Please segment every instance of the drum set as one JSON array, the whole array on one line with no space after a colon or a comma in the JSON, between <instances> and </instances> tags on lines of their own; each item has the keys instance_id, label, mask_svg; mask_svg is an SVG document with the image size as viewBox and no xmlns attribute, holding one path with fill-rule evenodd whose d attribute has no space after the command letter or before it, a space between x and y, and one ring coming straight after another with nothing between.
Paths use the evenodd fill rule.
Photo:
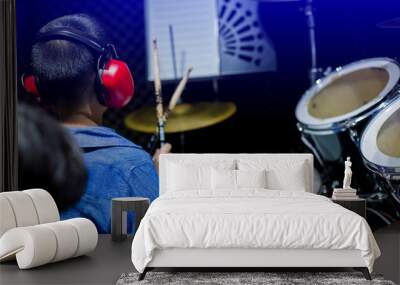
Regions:
<instances>
[{"instance_id":1,"label":"drum set","mask_svg":"<svg viewBox=\"0 0 400 285\"><path fill-rule=\"evenodd\" d=\"M400 70L400 66L395 60L388 58L371 58L351 63L337 69L317 81L303 95L297 105L295 112L298 130L301 134L301 140L313 153L318 163L317 168L322 180L320 193L329 196L334 187L341 186L340 182L343 176L343 159L348 156L352 156L354 172L353 187L358 188L359 196L367 200L367 218L372 228L376 229L400 219Z\"/></svg>"},{"instance_id":2,"label":"drum set","mask_svg":"<svg viewBox=\"0 0 400 285\"><path fill-rule=\"evenodd\" d=\"M312 0L305 0L306 5L304 11L307 18L310 39L311 59L310 78L313 84L303 95L297 105L295 115L302 142L314 155L316 159L317 176L321 177L319 193L330 197L333 189L342 186L344 158L351 156L353 163L353 178L352 187L357 188L359 196L367 200L367 219L372 229L376 229L400 219L400 64L389 58L371 58L359 61L322 73L322 69L317 67L314 31L315 26L312 5ZM162 112L161 83L155 80L156 100L158 108L156 113L153 107L145 107L127 116L124 122L128 128L147 133L157 133L161 143L165 131L167 133L180 133L213 125L228 119L236 112L236 106L230 102L206 102L194 104L182 104L172 98L168 111L168 123L161 120L166 118ZM400 17L377 24L381 28L400 28ZM268 2L281 2L289 0L264 0ZM155 68L157 72L157 53L155 49ZM183 91L183 87L179 90L177 99ZM160 78L156 72L155 79Z\"/></svg>"}]
</instances>

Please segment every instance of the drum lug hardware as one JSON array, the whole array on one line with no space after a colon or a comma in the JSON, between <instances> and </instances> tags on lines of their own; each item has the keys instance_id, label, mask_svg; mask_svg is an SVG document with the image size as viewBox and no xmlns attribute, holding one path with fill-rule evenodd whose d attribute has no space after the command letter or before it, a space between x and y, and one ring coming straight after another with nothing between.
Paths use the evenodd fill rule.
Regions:
<instances>
[{"instance_id":1,"label":"drum lug hardware","mask_svg":"<svg viewBox=\"0 0 400 285\"><path fill-rule=\"evenodd\" d=\"M358 133L355 129L351 128L349 128L349 133L350 137L353 142L354 143L358 146L359 146L360 140L359 134Z\"/></svg>"},{"instance_id":2,"label":"drum lug hardware","mask_svg":"<svg viewBox=\"0 0 400 285\"><path fill-rule=\"evenodd\" d=\"M301 132L305 131L304 130L303 126L301 124L297 123L296 125L298 130Z\"/></svg>"}]
</instances>

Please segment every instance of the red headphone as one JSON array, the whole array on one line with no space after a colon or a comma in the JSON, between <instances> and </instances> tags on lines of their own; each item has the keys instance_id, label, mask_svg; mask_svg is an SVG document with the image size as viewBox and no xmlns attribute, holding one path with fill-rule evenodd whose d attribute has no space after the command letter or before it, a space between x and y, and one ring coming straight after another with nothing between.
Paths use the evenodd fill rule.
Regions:
<instances>
[{"instance_id":1,"label":"red headphone","mask_svg":"<svg viewBox=\"0 0 400 285\"><path fill-rule=\"evenodd\" d=\"M48 41L58 39L68 40L81 43L99 53L100 55L97 62L97 71L96 86L98 91L97 96L100 103L105 106L112 108L121 108L128 104L134 93L134 83L132 75L126 63L118 59L117 53L115 47L111 44L102 45L92 38L85 36L79 34L64 28L56 29L49 32L39 34L36 41ZM22 84L27 92L34 95L39 101L41 96L39 91L40 89L38 78L33 75L22 76Z\"/></svg>"}]
</instances>

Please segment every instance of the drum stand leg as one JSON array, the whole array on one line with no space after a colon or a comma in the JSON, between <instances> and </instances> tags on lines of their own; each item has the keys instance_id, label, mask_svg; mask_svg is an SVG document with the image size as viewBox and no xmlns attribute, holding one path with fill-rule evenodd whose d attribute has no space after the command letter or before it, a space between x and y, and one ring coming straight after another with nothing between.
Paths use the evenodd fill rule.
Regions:
<instances>
[{"instance_id":1,"label":"drum stand leg","mask_svg":"<svg viewBox=\"0 0 400 285\"><path fill-rule=\"evenodd\" d=\"M317 150L316 149L313 145L306 137L302 132L301 137L302 142L312 151L312 152L321 166L324 167L324 162L321 157Z\"/></svg>"},{"instance_id":2,"label":"drum stand leg","mask_svg":"<svg viewBox=\"0 0 400 285\"><path fill-rule=\"evenodd\" d=\"M392 181L386 178L386 182L390 189L390 193L389 193L393 199L395 203L397 203L398 204L394 205L396 212L397 220L400 216L398 209L400 208L400 197L399 193L400 187L396 189L397 188L393 185Z\"/></svg>"},{"instance_id":3,"label":"drum stand leg","mask_svg":"<svg viewBox=\"0 0 400 285\"><path fill-rule=\"evenodd\" d=\"M373 213L377 216L384 222L388 225L390 225L392 222L384 216L381 213L374 209L369 207L368 206L366 210L371 212L372 213Z\"/></svg>"},{"instance_id":4,"label":"drum stand leg","mask_svg":"<svg viewBox=\"0 0 400 285\"><path fill-rule=\"evenodd\" d=\"M185 153L185 149L186 141L185 133L183 132L181 133L180 134L180 141L181 151L179 152L184 153Z\"/></svg>"}]
</instances>

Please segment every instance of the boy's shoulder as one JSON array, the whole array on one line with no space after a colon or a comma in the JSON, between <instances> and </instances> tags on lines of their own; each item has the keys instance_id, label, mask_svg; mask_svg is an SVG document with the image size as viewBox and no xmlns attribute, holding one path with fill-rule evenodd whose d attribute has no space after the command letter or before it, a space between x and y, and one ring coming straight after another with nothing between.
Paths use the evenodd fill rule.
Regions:
<instances>
[{"instance_id":1,"label":"boy's shoulder","mask_svg":"<svg viewBox=\"0 0 400 285\"><path fill-rule=\"evenodd\" d=\"M151 162L151 157L142 147L125 138L118 134L113 130L105 127L88 127L86 128L68 128L70 132L80 147L81 147L85 154L87 160L89 158L97 163L111 163L115 165L121 163L120 167L124 167L126 163L132 167Z\"/></svg>"},{"instance_id":2,"label":"boy's shoulder","mask_svg":"<svg viewBox=\"0 0 400 285\"><path fill-rule=\"evenodd\" d=\"M131 147L135 148L142 149L142 148L131 141L118 134L115 130L105 127L66 127L70 133L74 138L78 145L82 148L95 148L110 147L114 146L119 147Z\"/></svg>"}]
</instances>

